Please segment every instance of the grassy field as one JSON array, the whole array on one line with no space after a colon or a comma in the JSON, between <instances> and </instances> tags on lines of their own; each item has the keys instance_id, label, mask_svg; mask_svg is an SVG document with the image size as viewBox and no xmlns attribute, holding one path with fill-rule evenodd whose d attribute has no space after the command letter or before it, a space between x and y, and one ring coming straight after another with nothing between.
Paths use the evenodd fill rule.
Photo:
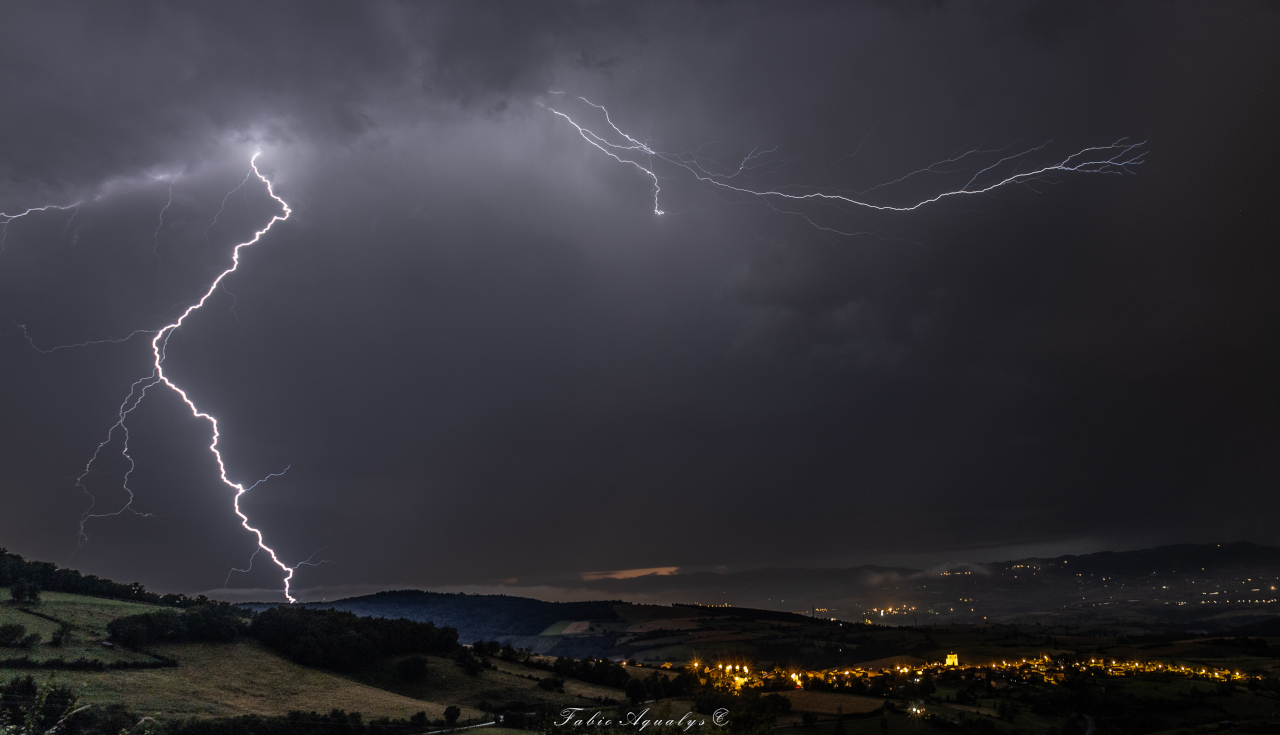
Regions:
<instances>
[{"instance_id":1,"label":"grassy field","mask_svg":"<svg viewBox=\"0 0 1280 735\"><path fill-rule=\"evenodd\" d=\"M475 709L482 703L498 707L522 703L530 708L547 705L557 708L598 706L605 700L621 701L625 698L622 691L570 679L564 681L563 693L544 690L538 686L538 680L554 675L549 672L519 664L493 659L494 669L485 670L474 676L468 675L451 659L428 656L428 676L422 681L406 682L395 674L396 659L384 661L368 673L359 677L361 682L409 697L454 704Z\"/></svg>"},{"instance_id":2,"label":"grassy field","mask_svg":"<svg viewBox=\"0 0 1280 735\"><path fill-rule=\"evenodd\" d=\"M41 602L33 605L25 604L20 607L10 604L8 590L0 589L0 624L18 623L25 626L28 632L40 635L41 644L31 649L0 649L0 658L19 657L25 656L37 661L59 658L70 661L82 658L109 664L120 661L150 661L151 657L103 644L108 636L106 626L109 621L118 617L156 611L157 606L64 593L48 592L41 593ZM72 627L60 647L49 644L61 626L41 615L54 618Z\"/></svg>"},{"instance_id":3,"label":"grassy field","mask_svg":"<svg viewBox=\"0 0 1280 735\"><path fill-rule=\"evenodd\" d=\"M0 606L0 625L20 624L24 626L29 634L32 633L40 635L42 641L47 642L58 630L60 626L58 624L30 614L16 607ZM0 651L0 656L9 652Z\"/></svg>"},{"instance_id":4,"label":"grassy field","mask_svg":"<svg viewBox=\"0 0 1280 735\"><path fill-rule=\"evenodd\" d=\"M142 714L167 718L286 714L291 711L357 710L367 718L410 716L420 711L437 720L449 704L462 707L462 724L490 721L491 710L525 711L579 707L586 711L666 710L678 716L692 710L692 701L673 699L630 707L622 691L568 679L559 691L544 690L538 682L554 674L532 666L491 659L492 667L468 676L453 658L429 656L426 678L409 682L398 673L398 658L385 659L351 677L299 666L250 640L237 643L156 646L156 652L180 662L177 668L81 672L40 670L32 675L70 685L85 703L120 703ZM939 626L922 629L847 627L817 621L797 624L713 612L694 618L687 609L667 609L665 619L654 613L594 625L614 625L643 644L644 660L660 650L713 663L812 661L834 668L845 660L876 668L941 659L948 651L959 653L962 665L1036 657L1048 652L1175 660L1253 670L1273 669L1280 659L1262 658L1239 648L1194 640L1170 642L1120 638L1113 632L1004 626ZM0 624L19 622L43 641L31 650L0 649L0 658L28 655L34 659L148 660L147 655L104 646L107 624L116 617L157 610L155 606L46 592L30 611L0 602ZM1143 674L1110 678L1085 694L1127 697L1168 721L1200 725L1225 719L1259 721L1275 718L1277 697L1208 682ZM885 699L832 692L789 691L792 708L776 724L800 735L833 735L837 712L843 715L843 735L912 735L927 727L918 716L882 710ZM973 684L940 683L932 702L896 701L897 708L921 708L948 721L990 718L1013 705L1019 710L1008 726L1029 735L1045 735L1065 720L1032 714L1027 699L1009 695L1043 690L1043 686L1025 683L1016 691L1001 682L998 689ZM649 664L626 667L631 677L674 676L680 671ZM49 639L61 626L57 620L71 626L63 647L50 646ZM585 621L562 621L550 627L564 631ZM0 669L0 679L28 671ZM977 697L962 705L954 700Z\"/></svg>"},{"instance_id":5,"label":"grassy field","mask_svg":"<svg viewBox=\"0 0 1280 735\"><path fill-rule=\"evenodd\" d=\"M483 713L449 697L458 687L420 691L418 699L335 674L294 664L252 641L232 644L186 644L154 647L156 652L178 660L178 668L120 671L75 671L0 669L0 680L29 673L43 681L57 681L73 688L84 703L103 704L120 703L147 715L173 717L219 717L249 714L282 715L294 710L327 711L336 708L360 712L367 717L408 717L422 710L432 719L442 718L445 707L454 703L463 707L463 719L477 721ZM0 624L15 622L40 635L43 643L31 649L0 649L0 658L28 656L36 661L58 658L71 660L82 657L107 663L122 660L152 660L148 656L104 645L107 622L119 617L157 610L156 606L59 593L42 593L41 602L30 609L72 625L67 641L59 648L48 644L60 625L8 604L0 604ZM438 661L435 671L457 670L453 661ZM521 678L522 685L536 688L536 683Z\"/></svg>"},{"instance_id":6,"label":"grassy field","mask_svg":"<svg viewBox=\"0 0 1280 735\"><path fill-rule=\"evenodd\" d=\"M442 717L446 704L413 699L333 674L293 664L253 642L230 644L191 644L157 647L157 651L180 661L178 668L131 671L88 672L30 672L40 680L57 681L72 687L84 703L106 704L119 702L145 715L172 717L221 717L248 714L283 715L293 710L326 712L334 708L360 712L366 717L408 717L421 710L433 719ZM464 706L463 718L479 718L481 712ZM0 675L29 672L7 672L0 668Z\"/></svg>"},{"instance_id":7,"label":"grassy field","mask_svg":"<svg viewBox=\"0 0 1280 735\"><path fill-rule=\"evenodd\" d=\"M871 712L881 708L885 700L881 698L826 692L796 690L782 693L791 701L793 710L799 712L809 712L820 714L834 715L840 712L847 714L858 714Z\"/></svg>"}]
</instances>

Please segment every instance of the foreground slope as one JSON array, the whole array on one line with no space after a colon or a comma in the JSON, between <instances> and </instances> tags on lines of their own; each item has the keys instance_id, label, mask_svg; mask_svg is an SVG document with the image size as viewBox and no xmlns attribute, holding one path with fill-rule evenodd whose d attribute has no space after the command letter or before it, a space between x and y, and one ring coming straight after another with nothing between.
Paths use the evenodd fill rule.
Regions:
<instances>
[{"instance_id":1,"label":"foreground slope","mask_svg":"<svg viewBox=\"0 0 1280 735\"><path fill-rule=\"evenodd\" d=\"M335 708L360 712L368 718L380 717L407 718L422 710L433 720L442 717L446 705L399 695L320 670L303 667L286 660L252 641L229 644L189 644L157 647L157 652L179 660L178 668L125 671L85 672L45 671L19 672L0 669L0 675L31 673L43 681L58 681L71 686L85 704L122 704L142 714L158 717L224 717L248 714L284 715L291 711L328 711ZM482 713L464 708L463 717L477 717Z\"/></svg>"},{"instance_id":2,"label":"foreground slope","mask_svg":"<svg viewBox=\"0 0 1280 735\"><path fill-rule=\"evenodd\" d=\"M108 645L106 625L115 618L165 609L159 606L64 593L42 593L39 604L12 605L7 591L0 590L0 624L19 623L41 640L31 649L0 648L0 674L0 680L30 674L40 681L55 681L70 686L85 704L122 704L145 715L171 717L217 717L249 714L282 715L294 710L327 711L335 708L358 711L368 717L408 717L420 711L435 719L442 717L446 704L396 694L340 675L295 664L254 642L154 646L154 652L179 662L176 667L89 671L31 667L22 658L44 667L56 665L53 660L72 661L82 659L110 664L147 664L159 659ZM53 635L65 625L67 630L62 645L52 645ZM463 718L479 717L480 712L463 707Z\"/></svg>"}]
</instances>

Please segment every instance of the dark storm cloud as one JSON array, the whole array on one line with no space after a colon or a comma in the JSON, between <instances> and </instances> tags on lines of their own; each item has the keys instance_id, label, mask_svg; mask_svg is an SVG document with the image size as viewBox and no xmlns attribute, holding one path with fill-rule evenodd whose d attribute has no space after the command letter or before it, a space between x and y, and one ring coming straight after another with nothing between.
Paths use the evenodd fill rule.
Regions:
<instances>
[{"instance_id":1,"label":"dark storm cloud","mask_svg":"<svg viewBox=\"0 0 1280 735\"><path fill-rule=\"evenodd\" d=\"M307 137L341 145L349 143L376 126L373 116L390 108L419 113L433 105L456 104L488 113L501 108L509 96L545 91L555 64L608 68L609 58L596 59L626 32L627 8L563 3L480 3L450 4L247 2L195 4L136 3L107 6L79 3L9 4L0 33L0 84L13 102L5 117L0 169L11 182L63 186L90 183L168 162L208 154L219 136L253 131L274 138Z\"/></svg>"},{"instance_id":2,"label":"dark storm cloud","mask_svg":"<svg viewBox=\"0 0 1280 735\"><path fill-rule=\"evenodd\" d=\"M245 267L171 346L171 368L221 420L233 477L256 478L291 465L245 504L290 561L318 550L334 563L299 573L301 587L465 583L603 569L813 562L1006 544L1117 545L1238 538L1271 543L1276 440L1275 261L1264 225L1275 153L1277 13L1265 4L1171 5L1154 18L1144 6L1076 3L769 4L469 3L442 4L50 5L8 7L0 36L2 210L114 191L77 214L81 240L62 215L15 222L0 267L2 313L48 344L163 323L225 264L226 247L262 225L271 210L260 188L233 199L207 245L203 233L255 147L297 214L246 256ZM861 190L972 147L1049 144L1055 155L1129 135L1151 141L1151 157L1137 177L1077 176L899 216L805 210L820 221L876 232L876 237L836 238L750 201L706 191L664 170L661 219L644 176L603 156L540 106L550 90L586 95L663 151L703 150L730 166L758 144L795 158L771 180ZM5 393L2 545L64 562L84 499L69 482L102 436L127 385L147 371L143 343L44 356L11 333L4 341ZM75 566L168 589L214 589L250 552L204 449L208 431L160 394L136 415L139 504L162 517L96 521ZM155 258L153 233L171 173L181 171ZM911 200L946 182L925 176L885 195ZM279 578L259 568L231 584L271 589Z\"/></svg>"}]
</instances>

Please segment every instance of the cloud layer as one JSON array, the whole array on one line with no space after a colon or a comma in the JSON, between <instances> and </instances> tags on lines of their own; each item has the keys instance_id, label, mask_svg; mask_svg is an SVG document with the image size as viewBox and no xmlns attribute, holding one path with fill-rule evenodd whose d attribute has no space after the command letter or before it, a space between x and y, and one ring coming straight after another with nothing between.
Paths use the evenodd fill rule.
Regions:
<instances>
[{"instance_id":1,"label":"cloud layer","mask_svg":"<svg viewBox=\"0 0 1280 735\"><path fill-rule=\"evenodd\" d=\"M16 324L43 347L164 324L225 262L229 247L269 216L263 192L239 185L253 149L297 215L247 255L245 267L172 344L170 368L222 420L233 477L251 480L290 466L245 501L255 520L293 562L317 551L332 563L300 572L301 586L478 584L605 569L811 563L1009 543L1143 545L1148 542L1244 539L1273 544L1277 445L1276 256L1269 244L1280 16L1266 3L1170 6L1156 16L1139 4L659 4L446 3L13 6L0 26L0 211L84 201L81 209L12 221L0 259L1 345L0 542L11 550L165 590L210 590L253 551L211 469L206 428L159 394L135 414L136 506L157 515L96 521L78 552L73 533L87 499L72 483L147 362L142 341L45 355L31 349ZM650 180L598 152L544 107L552 90L584 94L663 151L696 150L730 167L754 148L778 148L771 180L859 191L969 149L1048 143L1058 153L1127 136L1150 140L1150 161L1137 177L1072 177L906 215L831 214L876 236L833 237L792 216L673 177L662 180L665 217L653 216ZM119 462L94 477L100 504L122 503ZM231 577L232 586L273 589L277 579L265 569ZM911 198L942 181L923 175L886 194Z\"/></svg>"}]
</instances>

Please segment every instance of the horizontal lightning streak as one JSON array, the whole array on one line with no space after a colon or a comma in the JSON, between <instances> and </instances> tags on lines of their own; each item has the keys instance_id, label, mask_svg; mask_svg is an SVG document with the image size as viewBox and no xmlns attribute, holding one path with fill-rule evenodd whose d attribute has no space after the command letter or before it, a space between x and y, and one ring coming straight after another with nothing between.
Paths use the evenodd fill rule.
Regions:
<instances>
[{"instance_id":1,"label":"horizontal lightning streak","mask_svg":"<svg viewBox=\"0 0 1280 735\"><path fill-rule=\"evenodd\" d=\"M8 231L8 225L13 221L36 212L46 211L51 209L62 210L74 210L78 214L78 207L84 202L77 202L73 204L63 206L53 205L49 205L38 207L32 207L20 213L11 215L0 211L0 253L3 253ZM74 219L75 213L73 213L72 219Z\"/></svg>"},{"instance_id":2,"label":"horizontal lightning streak","mask_svg":"<svg viewBox=\"0 0 1280 735\"><path fill-rule=\"evenodd\" d=\"M904 205L875 204L846 194L819 191L796 193L776 189L758 190L728 183L749 164L767 152L752 150L732 176L707 172L696 160L656 150L620 129L604 107L579 96L582 102L601 111L609 129L623 141L614 142L579 123L562 111L549 107L545 108L565 120L577 130L582 138L614 159L638 168L654 181L654 212L660 215L658 176L655 171L630 158L634 155L644 155L651 161L655 158L686 170L698 181L726 190L763 199L798 201L823 201L876 211L893 212L910 212L951 197L978 195L1015 184L1023 184L1060 172L1125 174L1133 173L1130 167L1142 163L1146 153L1141 149L1147 142L1131 143L1124 137L1109 145L1085 148L1057 162L1020 173L1015 172L991 183L974 186L979 177L1003 164L1044 149L1047 143L1004 157L980 170L961 188L947 191ZM941 164L954 162L981 151L971 151L911 173L897 181L925 171L930 171ZM841 232L815 224L806 216L800 216L824 231Z\"/></svg>"},{"instance_id":3,"label":"horizontal lightning streak","mask_svg":"<svg viewBox=\"0 0 1280 735\"><path fill-rule=\"evenodd\" d=\"M154 334L157 330L152 329L146 330L142 329L133 331L125 337L115 338L108 337L100 339L83 341L78 343L58 345L50 348L42 348L29 336L26 324L17 325L30 346L35 350L43 354L49 354L60 350L84 347L102 344L117 344L125 342L140 334Z\"/></svg>"}]
</instances>

